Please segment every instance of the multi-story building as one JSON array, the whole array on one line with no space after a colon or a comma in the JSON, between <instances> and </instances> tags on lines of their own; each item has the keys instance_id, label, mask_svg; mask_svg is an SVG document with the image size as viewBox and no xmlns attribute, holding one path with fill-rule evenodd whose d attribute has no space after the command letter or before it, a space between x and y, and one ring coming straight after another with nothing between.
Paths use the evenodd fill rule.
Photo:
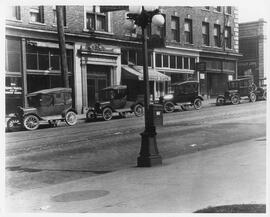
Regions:
<instances>
[{"instance_id":1,"label":"multi-story building","mask_svg":"<svg viewBox=\"0 0 270 217\"><path fill-rule=\"evenodd\" d=\"M149 73L151 92L154 99L169 91L171 83L194 79L200 80L202 94L206 96L213 96L223 91L223 87L227 80L237 76L238 40L237 10L233 7L160 7L166 21L163 27L156 27L152 25L148 30L149 38ZM112 11L111 7L70 5L65 7L64 14L65 35L68 63L68 70L70 85L73 89L74 105L79 113L84 112L87 107L92 105L98 97L98 90L106 86L124 83L128 85L131 92L135 94L142 93L142 54L140 37L141 33L139 28L133 29L127 27L127 9L113 7L119 11ZM26 103L26 94L36 90L61 86L60 61L56 21L56 10L54 6L13 6L8 8L9 13L6 19L6 112L11 113L17 105ZM195 66L197 62L206 62L206 71L197 72Z\"/></svg>"},{"instance_id":2,"label":"multi-story building","mask_svg":"<svg viewBox=\"0 0 270 217\"><path fill-rule=\"evenodd\" d=\"M239 62L238 66L239 76L253 76L254 81L256 85L261 85L266 77L265 67L267 63L264 61L266 52L264 50L266 42L266 32L265 34L266 26L266 21L262 19L253 22L239 23L239 52L244 55L239 58Z\"/></svg>"}]
</instances>

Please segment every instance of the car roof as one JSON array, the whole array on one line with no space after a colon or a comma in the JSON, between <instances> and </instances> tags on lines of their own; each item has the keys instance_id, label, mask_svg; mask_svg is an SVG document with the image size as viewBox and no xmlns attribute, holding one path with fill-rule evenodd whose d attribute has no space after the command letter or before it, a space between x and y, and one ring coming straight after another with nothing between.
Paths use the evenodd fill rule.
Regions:
<instances>
[{"instance_id":1,"label":"car roof","mask_svg":"<svg viewBox=\"0 0 270 217\"><path fill-rule=\"evenodd\" d=\"M199 84L199 82L197 81L183 81L185 82L173 83L172 86L176 85L175 86L186 84L194 83Z\"/></svg>"},{"instance_id":2,"label":"car roof","mask_svg":"<svg viewBox=\"0 0 270 217\"><path fill-rule=\"evenodd\" d=\"M127 86L125 85L112 85L114 86L110 86L103 89L101 90L116 90L123 89L127 89Z\"/></svg>"},{"instance_id":3,"label":"car roof","mask_svg":"<svg viewBox=\"0 0 270 217\"><path fill-rule=\"evenodd\" d=\"M72 91L71 88L64 88L61 87L57 88L45 89L37 91L27 94L27 96L34 96L40 94L46 94L60 92L70 92Z\"/></svg>"}]
</instances>

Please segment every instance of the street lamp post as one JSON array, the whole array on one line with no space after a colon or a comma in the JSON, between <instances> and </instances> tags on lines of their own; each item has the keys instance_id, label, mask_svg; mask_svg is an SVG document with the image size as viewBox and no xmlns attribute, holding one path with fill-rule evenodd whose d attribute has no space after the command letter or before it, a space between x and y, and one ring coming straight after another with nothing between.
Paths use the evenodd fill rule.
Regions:
<instances>
[{"instance_id":1,"label":"street lamp post","mask_svg":"<svg viewBox=\"0 0 270 217\"><path fill-rule=\"evenodd\" d=\"M144 90L144 99L145 121L145 129L143 133L141 133L141 144L140 155L137 159L137 167L150 167L154 165L158 165L162 163L162 159L158 151L156 139L156 129L153 124L153 120L150 120L150 118L153 118L150 114L149 110L150 106L150 91L149 87L148 64L148 59L147 38L146 29L148 25L152 23L158 25L164 25L164 17L160 13L159 9L150 10L146 10L144 6L133 8L133 12L130 8L131 13L127 14L128 18L134 21L137 26L141 27L142 33L142 42L143 64Z\"/></svg>"}]
</instances>

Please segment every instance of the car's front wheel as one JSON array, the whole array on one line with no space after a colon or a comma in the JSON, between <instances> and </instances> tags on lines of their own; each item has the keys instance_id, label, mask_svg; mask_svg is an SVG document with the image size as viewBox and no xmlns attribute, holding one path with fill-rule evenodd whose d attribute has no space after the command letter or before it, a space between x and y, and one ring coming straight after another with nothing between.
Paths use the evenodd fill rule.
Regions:
<instances>
[{"instance_id":1,"label":"car's front wheel","mask_svg":"<svg viewBox=\"0 0 270 217\"><path fill-rule=\"evenodd\" d=\"M135 105L133 110L135 115L138 117L139 117L143 116L144 112L144 109L142 105L140 104L136 104L138 105Z\"/></svg>"},{"instance_id":2,"label":"car's front wheel","mask_svg":"<svg viewBox=\"0 0 270 217\"><path fill-rule=\"evenodd\" d=\"M39 120L37 116L33 115L26 115L28 116L24 117L23 124L24 128L28 130L36 130L39 126Z\"/></svg>"},{"instance_id":3,"label":"car's front wheel","mask_svg":"<svg viewBox=\"0 0 270 217\"><path fill-rule=\"evenodd\" d=\"M107 121L112 119L113 113L111 108L107 107L108 108L103 109L102 116L103 114L103 119Z\"/></svg>"},{"instance_id":4,"label":"car's front wheel","mask_svg":"<svg viewBox=\"0 0 270 217\"><path fill-rule=\"evenodd\" d=\"M65 116L65 122L70 126L72 126L76 124L77 122L77 118L76 113L72 111L68 111Z\"/></svg>"},{"instance_id":5,"label":"car's front wheel","mask_svg":"<svg viewBox=\"0 0 270 217\"><path fill-rule=\"evenodd\" d=\"M21 124L18 118L16 117L11 117L7 122L7 130L10 132L16 131L21 129Z\"/></svg>"},{"instance_id":6,"label":"car's front wheel","mask_svg":"<svg viewBox=\"0 0 270 217\"><path fill-rule=\"evenodd\" d=\"M175 107L173 103L169 101L167 102L165 102L164 106L164 110L166 113L170 113L174 111L175 109Z\"/></svg>"},{"instance_id":7,"label":"car's front wheel","mask_svg":"<svg viewBox=\"0 0 270 217\"><path fill-rule=\"evenodd\" d=\"M195 109L198 110L202 107L202 100L198 98L196 99L195 99L193 104Z\"/></svg>"},{"instance_id":8,"label":"car's front wheel","mask_svg":"<svg viewBox=\"0 0 270 217\"><path fill-rule=\"evenodd\" d=\"M255 93L251 92L249 96L250 102L256 102L257 97Z\"/></svg>"},{"instance_id":9,"label":"car's front wheel","mask_svg":"<svg viewBox=\"0 0 270 217\"><path fill-rule=\"evenodd\" d=\"M231 97L231 101L233 105L236 105L240 103L240 97L238 95L234 95Z\"/></svg>"}]
</instances>

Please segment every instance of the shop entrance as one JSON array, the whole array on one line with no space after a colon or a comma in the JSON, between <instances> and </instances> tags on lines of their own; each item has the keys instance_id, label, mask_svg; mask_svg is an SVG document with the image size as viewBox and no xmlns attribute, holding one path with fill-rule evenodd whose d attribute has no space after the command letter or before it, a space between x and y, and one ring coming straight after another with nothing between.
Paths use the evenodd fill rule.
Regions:
<instances>
[{"instance_id":1,"label":"shop entrance","mask_svg":"<svg viewBox=\"0 0 270 217\"><path fill-rule=\"evenodd\" d=\"M95 102L99 100L99 94L98 94L100 90L110 85L110 67L106 66L87 65L87 92L88 100L87 98L88 104L88 106L94 106Z\"/></svg>"}]
</instances>

